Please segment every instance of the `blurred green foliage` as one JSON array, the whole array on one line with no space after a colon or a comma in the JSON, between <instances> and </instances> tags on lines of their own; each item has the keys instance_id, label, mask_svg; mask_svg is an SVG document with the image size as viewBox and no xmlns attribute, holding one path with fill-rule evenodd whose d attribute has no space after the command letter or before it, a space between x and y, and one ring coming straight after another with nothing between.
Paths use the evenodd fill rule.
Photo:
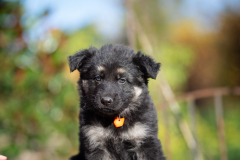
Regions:
<instances>
[{"instance_id":1,"label":"blurred green foliage","mask_svg":"<svg viewBox=\"0 0 240 160\"><path fill-rule=\"evenodd\" d=\"M87 48L92 45L98 48L105 43L104 38L98 34L92 25L70 34L66 34L59 30L52 29L45 32L44 38L37 41L29 40L26 36L34 24L49 14L48 10L44 12L35 19L23 17L24 9L18 1L0 1L0 126L0 154L6 155L10 159L23 160L25 156L36 157L41 160L66 159L71 155L76 154L78 149L78 123L79 101L76 84L79 75L76 71L70 74L67 62L67 57L80 49ZM155 56L162 65L161 69L173 90L178 94L191 90L201 88L227 85L234 86L238 85L240 75L235 73L239 73L239 44L234 43L236 38L232 40L228 35L234 35L226 23L218 35L208 34L201 34L194 30L192 23L182 23L171 26L168 21L169 11L158 5L158 1L154 0L149 3L141 1L140 5L134 5L134 9L144 30L152 40ZM188 148L179 129L176 121L170 111L167 109L169 129L166 128L166 117L163 113L163 99L161 91L157 90L158 81L150 80L149 86L151 95L159 113L159 137L162 141L165 153L165 146L169 145L171 154L168 158L173 160L192 159ZM197 104L197 130L198 140L205 159L214 160L219 159L219 147L214 108L212 103L208 100L204 100ZM239 98L225 97L224 110L228 155L229 160L240 159L239 145L240 137ZM188 120L188 114L186 103L180 103L182 116ZM233 14L228 22L238 22L240 16ZM229 23L235 28L234 33L240 33L236 23ZM181 1L176 1L172 7L175 9ZM229 62L232 64L225 68L221 65ZM128 43L123 40L127 36L123 34L121 43ZM228 56L227 51L231 51L232 56ZM138 49L143 47L138 43ZM28 22L20 23L24 19ZM167 135L171 138L167 141ZM226 72L228 76L223 76Z\"/></svg>"}]
</instances>

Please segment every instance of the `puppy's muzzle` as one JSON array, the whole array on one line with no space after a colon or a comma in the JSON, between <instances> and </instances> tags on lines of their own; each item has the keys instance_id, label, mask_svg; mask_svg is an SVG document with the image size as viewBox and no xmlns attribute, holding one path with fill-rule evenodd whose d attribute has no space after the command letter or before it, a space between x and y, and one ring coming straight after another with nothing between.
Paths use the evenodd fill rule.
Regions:
<instances>
[{"instance_id":1,"label":"puppy's muzzle","mask_svg":"<svg viewBox=\"0 0 240 160\"><path fill-rule=\"evenodd\" d=\"M111 105L111 104L113 101L114 100L110 97L103 97L101 98L101 102L104 106L108 106Z\"/></svg>"}]
</instances>

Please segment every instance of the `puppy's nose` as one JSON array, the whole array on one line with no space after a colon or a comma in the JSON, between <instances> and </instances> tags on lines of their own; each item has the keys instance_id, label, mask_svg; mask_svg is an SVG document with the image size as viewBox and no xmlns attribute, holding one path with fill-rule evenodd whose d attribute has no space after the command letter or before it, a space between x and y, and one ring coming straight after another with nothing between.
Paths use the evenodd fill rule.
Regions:
<instances>
[{"instance_id":1,"label":"puppy's nose","mask_svg":"<svg viewBox=\"0 0 240 160\"><path fill-rule=\"evenodd\" d=\"M113 99L109 97L104 97L101 99L101 103L106 106L110 105L113 101Z\"/></svg>"}]
</instances>

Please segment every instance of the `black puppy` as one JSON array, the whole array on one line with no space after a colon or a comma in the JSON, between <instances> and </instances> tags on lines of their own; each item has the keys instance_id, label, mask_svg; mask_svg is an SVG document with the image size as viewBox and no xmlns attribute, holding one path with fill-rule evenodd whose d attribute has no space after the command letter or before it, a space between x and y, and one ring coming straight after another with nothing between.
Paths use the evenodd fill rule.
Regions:
<instances>
[{"instance_id":1,"label":"black puppy","mask_svg":"<svg viewBox=\"0 0 240 160\"><path fill-rule=\"evenodd\" d=\"M148 78L155 79L160 68L160 64L155 62L149 57L140 52L136 53L128 47L121 45L105 45L99 50L93 47L78 52L74 55L69 57L69 63L71 72L77 69L80 73L80 78L78 82L81 99L80 118L80 153L70 159L75 160L165 160L162 150L160 141L158 139L158 128L156 111L148 92Z\"/></svg>"}]
</instances>

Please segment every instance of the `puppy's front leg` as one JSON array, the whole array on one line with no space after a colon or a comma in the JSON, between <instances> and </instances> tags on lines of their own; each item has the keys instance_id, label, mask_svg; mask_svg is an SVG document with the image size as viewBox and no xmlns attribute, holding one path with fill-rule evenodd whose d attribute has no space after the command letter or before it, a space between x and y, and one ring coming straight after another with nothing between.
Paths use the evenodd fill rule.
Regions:
<instances>
[{"instance_id":1,"label":"puppy's front leg","mask_svg":"<svg viewBox=\"0 0 240 160\"><path fill-rule=\"evenodd\" d=\"M141 145L139 151L137 153L137 159L142 160L166 160L166 159L163 155L162 147L160 142L157 138L151 137L147 138L146 138Z\"/></svg>"}]
</instances>

